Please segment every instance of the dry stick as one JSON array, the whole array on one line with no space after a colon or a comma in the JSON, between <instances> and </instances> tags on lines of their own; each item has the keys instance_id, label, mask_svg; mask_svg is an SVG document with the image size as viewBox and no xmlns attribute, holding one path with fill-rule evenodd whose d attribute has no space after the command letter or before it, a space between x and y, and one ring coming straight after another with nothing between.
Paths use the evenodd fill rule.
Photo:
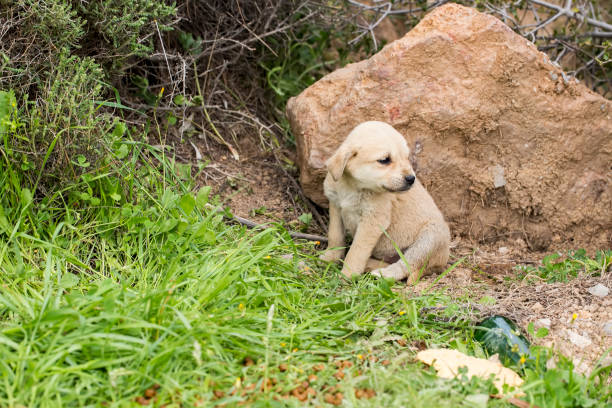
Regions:
<instances>
[{"instance_id":1,"label":"dry stick","mask_svg":"<svg viewBox=\"0 0 612 408\"><path fill-rule=\"evenodd\" d=\"M580 21L583 20L589 24L595 27L601 28L608 31L612 31L612 25L595 19L583 16L581 13L577 13L566 7L563 7L543 1L539 0L529 0L533 3L554 10L568 17L576 19ZM568 2L570 5L572 4Z\"/></svg>"},{"instance_id":2,"label":"dry stick","mask_svg":"<svg viewBox=\"0 0 612 408\"><path fill-rule=\"evenodd\" d=\"M327 242L327 238L319 235L302 233L298 232L291 231L287 231L290 236L297 239L303 239L311 241L320 242ZM263 229L267 227L267 224L258 224L252 221L245 218L234 215L231 217L224 215L227 219L237 222L250 228L259 228Z\"/></svg>"}]
</instances>

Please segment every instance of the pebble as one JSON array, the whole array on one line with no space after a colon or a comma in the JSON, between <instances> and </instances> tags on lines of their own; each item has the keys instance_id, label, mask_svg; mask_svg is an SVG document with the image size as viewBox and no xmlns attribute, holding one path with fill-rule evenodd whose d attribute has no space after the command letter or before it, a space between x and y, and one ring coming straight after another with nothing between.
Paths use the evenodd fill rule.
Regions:
<instances>
[{"instance_id":1,"label":"pebble","mask_svg":"<svg viewBox=\"0 0 612 408\"><path fill-rule=\"evenodd\" d=\"M556 73L552 72L550 72L550 77L552 81L556 81L558 79L558 75Z\"/></svg>"},{"instance_id":2,"label":"pebble","mask_svg":"<svg viewBox=\"0 0 612 408\"><path fill-rule=\"evenodd\" d=\"M612 337L612 320L607 322L603 325L603 333L605 336Z\"/></svg>"},{"instance_id":3,"label":"pebble","mask_svg":"<svg viewBox=\"0 0 612 408\"><path fill-rule=\"evenodd\" d=\"M571 343L580 348L584 348L589 346L592 342L588 337L584 336L583 336L572 330L566 330L566 333L567 337Z\"/></svg>"},{"instance_id":4,"label":"pebble","mask_svg":"<svg viewBox=\"0 0 612 408\"><path fill-rule=\"evenodd\" d=\"M588 289L588 291L591 295L603 298L609 294L609 289L605 286L600 283L598 283L598 284Z\"/></svg>"},{"instance_id":5,"label":"pebble","mask_svg":"<svg viewBox=\"0 0 612 408\"><path fill-rule=\"evenodd\" d=\"M534 325L537 328L541 328L543 327L549 329L551 328L551 323L552 325L551 319L547 318L543 318L537 320Z\"/></svg>"},{"instance_id":6,"label":"pebble","mask_svg":"<svg viewBox=\"0 0 612 408\"><path fill-rule=\"evenodd\" d=\"M507 247L503 246L498 248L498 252L502 255L508 254L509 250Z\"/></svg>"}]
</instances>

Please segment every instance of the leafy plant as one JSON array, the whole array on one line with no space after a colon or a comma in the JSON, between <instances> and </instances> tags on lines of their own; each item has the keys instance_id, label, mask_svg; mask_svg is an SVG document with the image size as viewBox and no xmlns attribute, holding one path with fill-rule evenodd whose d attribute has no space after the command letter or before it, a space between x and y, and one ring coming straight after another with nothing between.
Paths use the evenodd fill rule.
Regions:
<instances>
[{"instance_id":1,"label":"leafy plant","mask_svg":"<svg viewBox=\"0 0 612 408\"><path fill-rule=\"evenodd\" d=\"M519 279L528 279L531 277L537 277L548 282L566 282L576 277L581 273L588 276L592 275L596 276L606 272L612 263L612 250L603 250L597 251L594 257L589 257L584 249L569 252L566 258L562 259L561 255L557 253L549 255L543 258L542 262L542 266L537 267L527 266L518 266L520 272Z\"/></svg>"},{"instance_id":2,"label":"leafy plant","mask_svg":"<svg viewBox=\"0 0 612 408\"><path fill-rule=\"evenodd\" d=\"M79 13L88 23L88 27L91 31L99 33L99 38L103 38L107 43L106 48L113 51L105 57L117 61L132 56L143 56L151 52L153 41L158 31L165 31L170 30L169 21L176 13L175 2L152 0L97 0L88 2L77 2Z\"/></svg>"}]
</instances>

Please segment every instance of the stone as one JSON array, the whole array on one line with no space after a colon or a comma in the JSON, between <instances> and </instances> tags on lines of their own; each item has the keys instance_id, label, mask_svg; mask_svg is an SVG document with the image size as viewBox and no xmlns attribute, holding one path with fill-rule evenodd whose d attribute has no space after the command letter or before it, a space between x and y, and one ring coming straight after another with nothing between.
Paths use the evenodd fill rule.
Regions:
<instances>
[{"instance_id":1,"label":"stone","mask_svg":"<svg viewBox=\"0 0 612 408\"><path fill-rule=\"evenodd\" d=\"M587 290L591 295L602 298L607 296L609 293L609 289L605 286L600 283L599 283L594 286L587 289Z\"/></svg>"},{"instance_id":2,"label":"stone","mask_svg":"<svg viewBox=\"0 0 612 408\"><path fill-rule=\"evenodd\" d=\"M567 338L571 343L580 348L584 348L589 346L593 342L588 337L581 335L575 331L573 330L569 330L569 329L565 331L565 333Z\"/></svg>"},{"instance_id":3,"label":"stone","mask_svg":"<svg viewBox=\"0 0 612 408\"><path fill-rule=\"evenodd\" d=\"M533 44L515 33L497 18L460 5L449 3L433 10L414 28L403 37L389 44L369 59L337 69L288 101L287 112L296 141L300 180L304 193L318 205L328 206L321 186L326 173L325 162L356 125L367 120L381 120L391 124L407 138L417 174L448 220L454 235L482 242L494 242L501 238L510 241L522 237L532 250L574 247L593 249L608 246L612 223L612 183L608 175L612 146L612 103L574 81L563 82L561 71Z\"/></svg>"},{"instance_id":4,"label":"stone","mask_svg":"<svg viewBox=\"0 0 612 408\"><path fill-rule=\"evenodd\" d=\"M551 319L547 318L541 318L543 319L539 319L534 323L535 329L544 328L550 329L552 324Z\"/></svg>"},{"instance_id":5,"label":"stone","mask_svg":"<svg viewBox=\"0 0 612 408\"><path fill-rule=\"evenodd\" d=\"M507 247L503 246L501 247L499 247L498 250L499 254L504 255L508 253L509 251L509 249Z\"/></svg>"},{"instance_id":6,"label":"stone","mask_svg":"<svg viewBox=\"0 0 612 408\"><path fill-rule=\"evenodd\" d=\"M602 330L603 334L608 337L612 337L612 321L608 321L603 325Z\"/></svg>"}]
</instances>

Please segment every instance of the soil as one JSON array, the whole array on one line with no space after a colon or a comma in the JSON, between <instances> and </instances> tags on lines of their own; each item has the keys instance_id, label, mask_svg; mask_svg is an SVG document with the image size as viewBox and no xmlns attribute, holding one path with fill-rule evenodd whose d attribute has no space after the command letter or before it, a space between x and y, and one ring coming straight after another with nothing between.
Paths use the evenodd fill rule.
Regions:
<instances>
[{"instance_id":1,"label":"soil","mask_svg":"<svg viewBox=\"0 0 612 408\"><path fill-rule=\"evenodd\" d=\"M518 280L516 266L521 265L537 265L547 253L531 251L523 239L502 239L497 242L485 245L455 237L451 263L463 257L467 260L437 282L433 287L444 290L462 304L467 294L472 299L490 299L487 303L473 305L476 320L495 314L505 315L517 322L524 329L531 321L539 328L543 319L550 319L550 334L542 339L531 339L538 344L551 346L573 359L579 372L590 372L602 355L606 363L612 363L612 358L603 354L612 347L612 337L603 336L603 325L612 319L612 293L602 299L592 295L586 290L599 282L612 290L612 269L597 278L581 276L567 283L527 283ZM305 226L297 219L301 214L316 211L321 217L322 224L327 221L326 211L307 201L299 189L296 170L287 165L295 156L289 147L275 152L263 150L256 139L245 137L237 142L234 147L240 157L237 161L226 147L198 139L191 139L205 160L211 159L197 179L199 185L209 185L234 214L262 224L282 222L288 229L297 229ZM176 144L176 154L181 160L193 163L196 170L196 149L188 142ZM405 290L420 292L429 287L440 276L427 276L417 285ZM592 344L584 347L577 346L570 341L571 332L590 339ZM325 229L314 218L304 232L325 235Z\"/></svg>"},{"instance_id":2,"label":"soil","mask_svg":"<svg viewBox=\"0 0 612 408\"><path fill-rule=\"evenodd\" d=\"M612 356L605 353L612 349L612 337L604 334L603 327L606 322L612 321L612 294L601 298L588 293L588 289L599 283L612 289L612 269L597 277L580 276L566 283L547 283L532 276L521 281L517 277L517 266L522 265L535 265L547 254L527 251L525 244L520 242L514 247L491 245L485 247L472 245L468 242L461 242L452 252L455 261L465 256L466 261L435 283L438 276L426 276L414 287L405 290L420 292L431 286L436 289L442 289L461 304L467 296L482 302L469 305L474 308L475 318L480 319L493 315L503 315L513 320L525 331L529 323L534 323L535 328L547 327L550 334L540 339L530 339L533 343L553 348L573 360L576 371L588 374L596 365L612 365ZM591 341L588 345L576 341L576 334Z\"/></svg>"}]
</instances>

